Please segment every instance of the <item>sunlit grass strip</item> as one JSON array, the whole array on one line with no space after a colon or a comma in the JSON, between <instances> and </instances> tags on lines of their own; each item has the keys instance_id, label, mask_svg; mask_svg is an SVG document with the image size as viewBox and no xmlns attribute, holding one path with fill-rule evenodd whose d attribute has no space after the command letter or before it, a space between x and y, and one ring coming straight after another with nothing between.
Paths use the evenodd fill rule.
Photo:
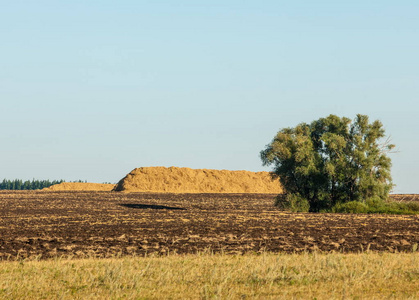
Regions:
<instances>
[{"instance_id":1,"label":"sunlit grass strip","mask_svg":"<svg viewBox=\"0 0 419 300\"><path fill-rule=\"evenodd\" d=\"M0 299L180 299L277 299L281 298L312 299L374 298L379 299L393 297L400 299L419 299L419 252L409 253L317 254L280 254L264 253L260 255L229 255L204 253L196 255L172 255L160 257L132 257L108 259L95 259L73 260L61 259L41 261L0 262Z\"/></svg>"},{"instance_id":2,"label":"sunlit grass strip","mask_svg":"<svg viewBox=\"0 0 419 300\"><path fill-rule=\"evenodd\" d=\"M410 215L419 214L419 201L412 201L400 202L388 200L389 201L382 201L378 199L374 200L368 200L364 203L359 201L352 201L344 203L340 203L334 206L331 210L332 212L345 213L362 213L389 214L399 214Z\"/></svg>"}]
</instances>

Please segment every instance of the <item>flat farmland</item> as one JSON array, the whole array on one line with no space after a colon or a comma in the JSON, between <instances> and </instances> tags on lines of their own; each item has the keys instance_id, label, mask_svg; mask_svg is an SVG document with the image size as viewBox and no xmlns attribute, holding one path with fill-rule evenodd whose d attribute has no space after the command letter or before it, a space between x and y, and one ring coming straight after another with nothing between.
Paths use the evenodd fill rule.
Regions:
<instances>
[{"instance_id":1,"label":"flat farmland","mask_svg":"<svg viewBox=\"0 0 419 300\"><path fill-rule=\"evenodd\" d=\"M345 253L366 251L409 252L417 250L419 241L419 216L397 215L336 214L290 213L280 211L272 205L276 195L270 194L169 194L101 192L0 191L0 259L68 257L78 258L87 257L114 257L120 255L136 255L203 252L208 250L216 252L233 253L260 252L268 251L289 253L306 251L339 252ZM415 195L403 197L403 202L413 197L415 202Z\"/></svg>"}]
</instances>

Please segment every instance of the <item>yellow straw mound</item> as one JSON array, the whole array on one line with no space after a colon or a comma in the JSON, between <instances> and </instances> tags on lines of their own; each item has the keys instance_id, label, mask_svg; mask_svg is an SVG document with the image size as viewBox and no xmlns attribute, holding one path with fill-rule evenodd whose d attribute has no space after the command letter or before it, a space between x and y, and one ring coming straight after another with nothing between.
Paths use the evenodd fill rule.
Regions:
<instances>
[{"instance_id":1,"label":"yellow straw mound","mask_svg":"<svg viewBox=\"0 0 419 300\"><path fill-rule=\"evenodd\" d=\"M59 184L53 185L47 188L44 188L43 191L112 191L115 186L114 184L106 184L92 183L64 182Z\"/></svg>"},{"instance_id":2,"label":"yellow straw mound","mask_svg":"<svg viewBox=\"0 0 419 300\"><path fill-rule=\"evenodd\" d=\"M269 172L234 171L224 170L192 169L189 168L167 167L141 167L133 170L116 185L115 191L134 192L158 192L181 193L282 193L282 189L278 179L274 180Z\"/></svg>"}]
</instances>

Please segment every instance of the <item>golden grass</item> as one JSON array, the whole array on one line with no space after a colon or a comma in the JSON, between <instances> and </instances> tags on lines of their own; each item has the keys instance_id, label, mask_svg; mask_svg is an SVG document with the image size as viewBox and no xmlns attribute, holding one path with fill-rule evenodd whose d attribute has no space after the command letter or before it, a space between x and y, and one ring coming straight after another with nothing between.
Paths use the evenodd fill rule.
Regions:
<instances>
[{"instance_id":1,"label":"golden grass","mask_svg":"<svg viewBox=\"0 0 419 300\"><path fill-rule=\"evenodd\" d=\"M272 194L283 193L278 179L273 180L269 172L232 171L226 170L219 170L197 169L172 167L168 168L162 167L141 167L133 170L118 183L116 187L116 191L135 192L159 192L182 193L274 193Z\"/></svg>"},{"instance_id":2,"label":"golden grass","mask_svg":"<svg viewBox=\"0 0 419 300\"><path fill-rule=\"evenodd\" d=\"M114 184L108 184L90 183L68 182L64 182L59 184L53 185L47 188L41 189L44 191L112 191L115 186Z\"/></svg>"},{"instance_id":3,"label":"golden grass","mask_svg":"<svg viewBox=\"0 0 419 300\"><path fill-rule=\"evenodd\" d=\"M406 253L318 254L294 254L290 255L266 253L239 256L207 253L192 255L172 255L160 257L132 257L105 259L63 260L4 262L0 263L0 299L7 299L419 299L419 253Z\"/></svg>"}]
</instances>

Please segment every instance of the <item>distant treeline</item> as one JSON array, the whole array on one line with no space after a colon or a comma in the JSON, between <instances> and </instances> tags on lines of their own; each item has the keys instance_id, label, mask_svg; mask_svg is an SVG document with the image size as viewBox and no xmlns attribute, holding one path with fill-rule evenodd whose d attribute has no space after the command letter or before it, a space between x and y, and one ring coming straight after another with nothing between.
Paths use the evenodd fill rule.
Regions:
<instances>
[{"instance_id":1,"label":"distant treeline","mask_svg":"<svg viewBox=\"0 0 419 300\"><path fill-rule=\"evenodd\" d=\"M54 181L46 180L37 180L33 179L31 182L30 180L24 181L19 179L11 180L4 179L0 184L0 190L34 190L41 189L65 182L65 180L52 180ZM76 182L86 182L84 181L78 180L80 181L73 181Z\"/></svg>"}]
</instances>

